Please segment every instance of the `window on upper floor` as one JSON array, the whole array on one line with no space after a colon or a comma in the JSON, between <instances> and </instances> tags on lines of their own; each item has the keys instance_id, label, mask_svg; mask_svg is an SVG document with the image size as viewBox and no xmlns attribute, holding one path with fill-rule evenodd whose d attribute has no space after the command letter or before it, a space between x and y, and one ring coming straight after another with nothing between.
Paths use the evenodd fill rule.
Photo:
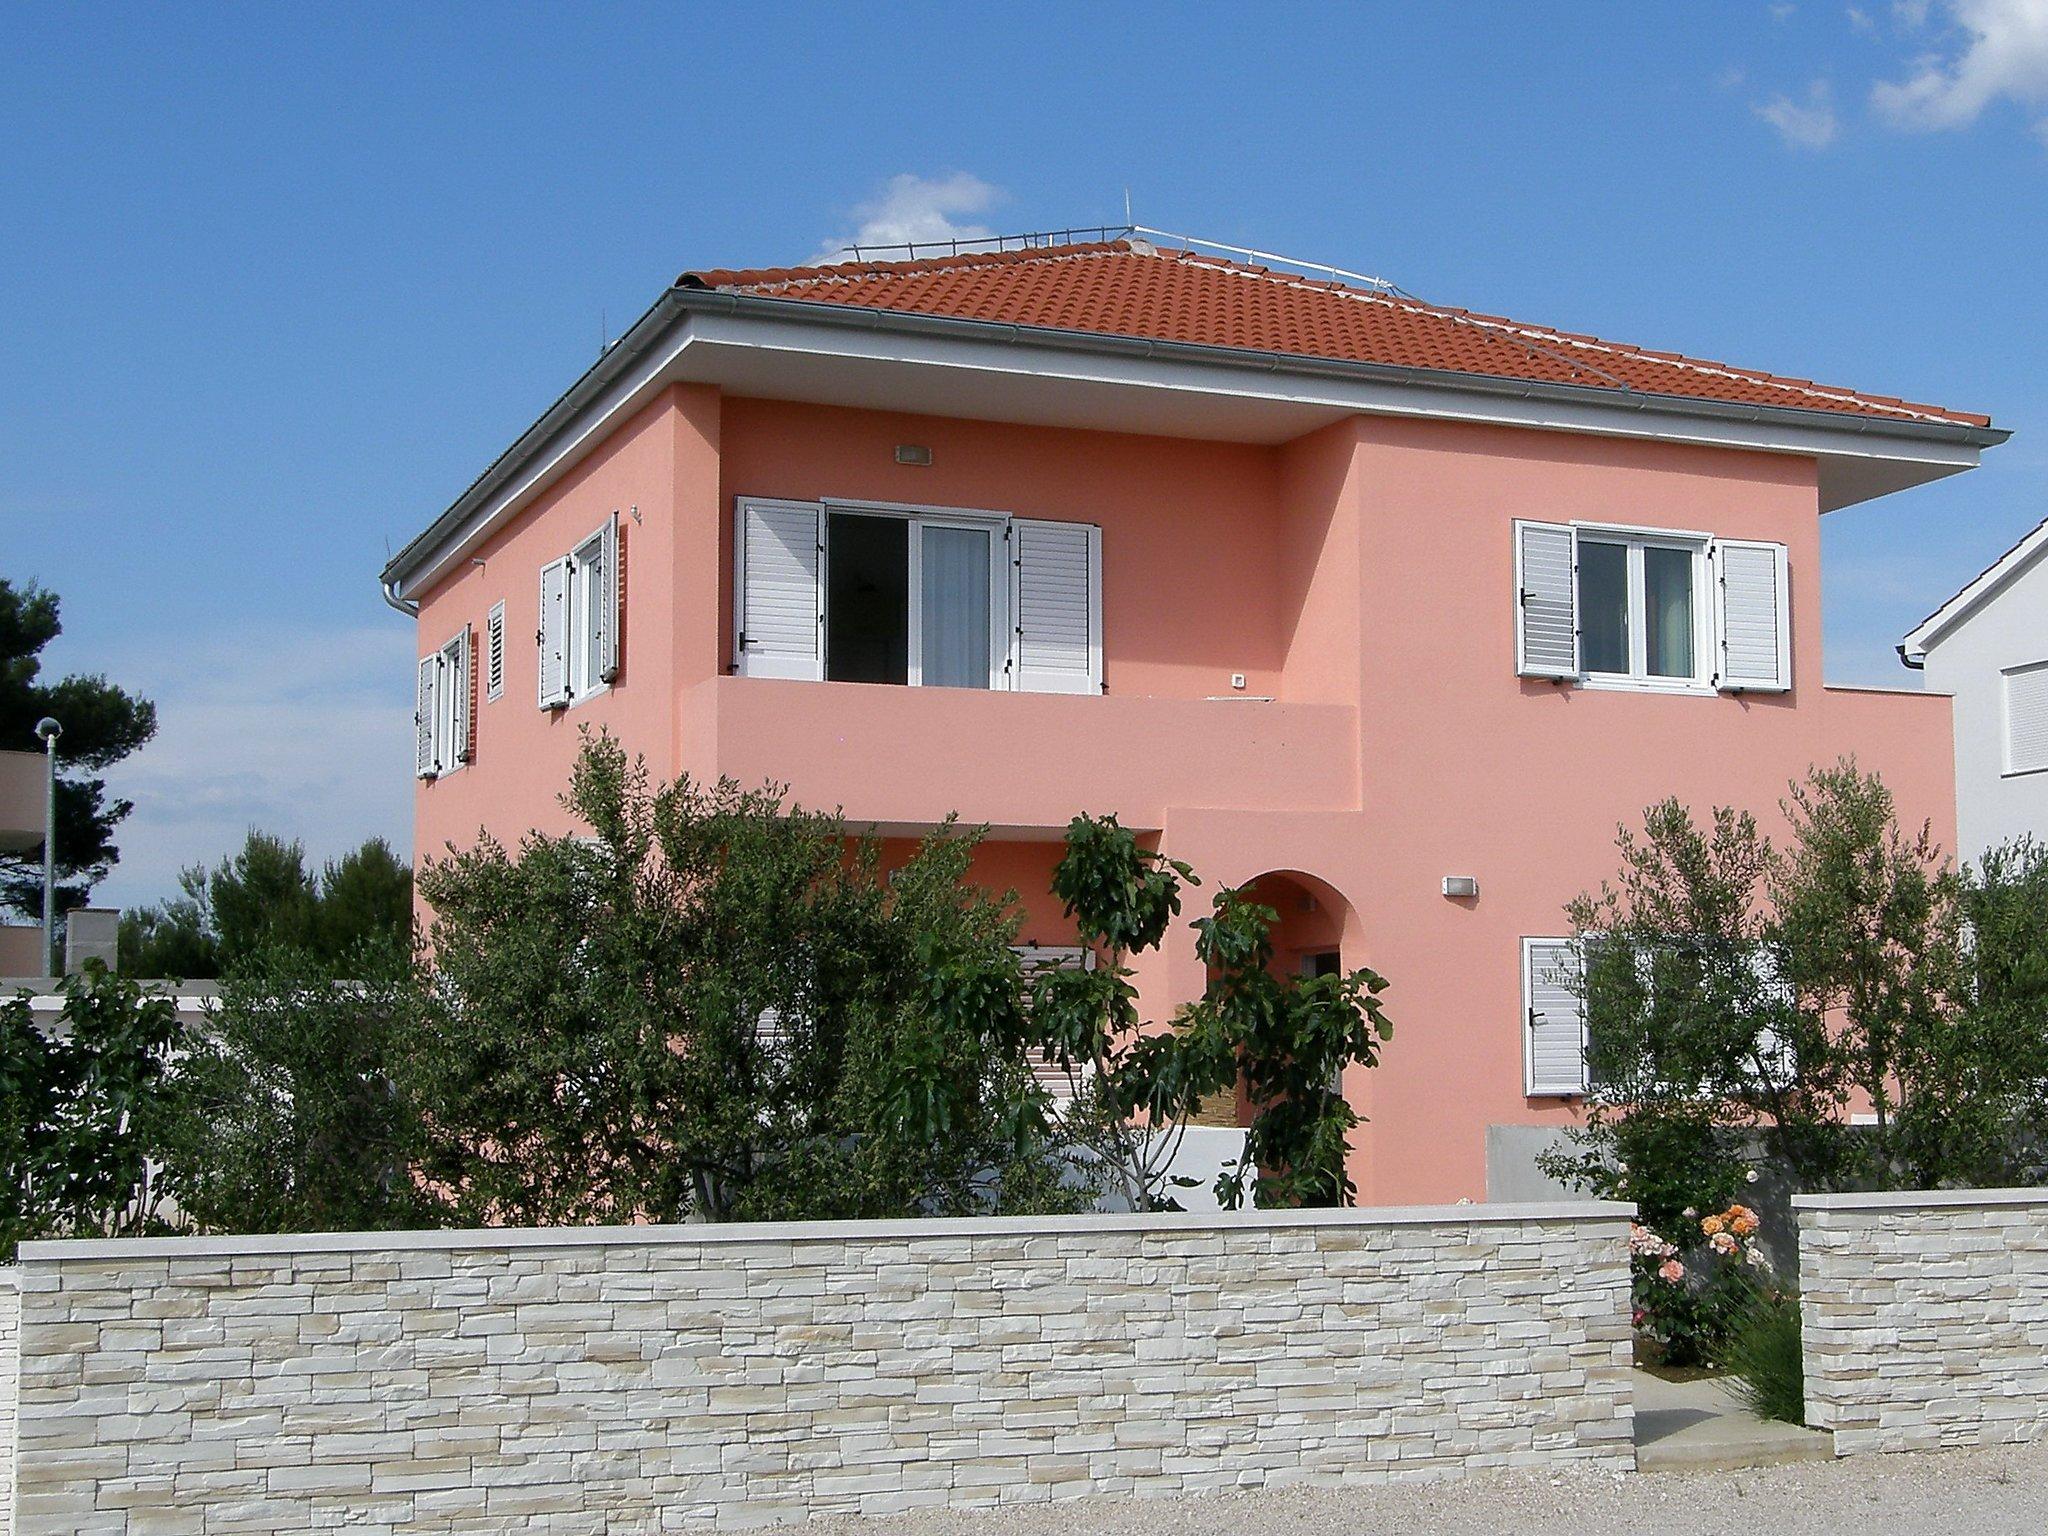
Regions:
<instances>
[{"instance_id":1,"label":"window on upper floor","mask_svg":"<svg viewBox=\"0 0 2048 1536\"><path fill-rule=\"evenodd\" d=\"M2002 671L2005 730L2005 772L2008 776L2048 770L2048 660Z\"/></svg>"},{"instance_id":2,"label":"window on upper floor","mask_svg":"<svg viewBox=\"0 0 2048 1536\"><path fill-rule=\"evenodd\" d=\"M484 650L485 698L493 702L503 695L505 667L505 605L502 600L491 606L486 620Z\"/></svg>"},{"instance_id":3,"label":"window on upper floor","mask_svg":"<svg viewBox=\"0 0 2048 1536\"><path fill-rule=\"evenodd\" d=\"M1695 600L1704 582L1705 544L1698 541L1677 542L1649 537L1585 532L1578 537L1578 597L1582 672L1586 677L1607 680L1657 680L1703 684L1706 647L1697 642L1702 605Z\"/></svg>"},{"instance_id":4,"label":"window on upper floor","mask_svg":"<svg viewBox=\"0 0 2048 1536\"><path fill-rule=\"evenodd\" d=\"M434 779L455 769L471 758L473 705L475 684L473 645L468 626L435 652L419 660L416 699L416 777Z\"/></svg>"},{"instance_id":5,"label":"window on upper floor","mask_svg":"<svg viewBox=\"0 0 2048 1536\"><path fill-rule=\"evenodd\" d=\"M1555 524L1519 521L1515 525L1517 672L1522 675L1595 686L1674 691L1784 691L1790 688L1789 580L1786 546L1688 533L1592 524Z\"/></svg>"},{"instance_id":6,"label":"window on upper floor","mask_svg":"<svg viewBox=\"0 0 2048 1536\"><path fill-rule=\"evenodd\" d=\"M921 686L1081 693L1101 690L1100 532L1092 526L955 510L742 498L738 508L736 669L746 675Z\"/></svg>"},{"instance_id":7,"label":"window on upper floor","mask_svg":"<svg viewBox=\"0 0 2048 1536\"><path fill-rule=\"evenodd\" d=\"M538 649L539 703L542 708L568 707L605 690L617 677L620 655L619 630L622 577L620 521L615 513L569 554L542 567L540 578L540 622L536 637Z\"/></svg>"}]
</instances>

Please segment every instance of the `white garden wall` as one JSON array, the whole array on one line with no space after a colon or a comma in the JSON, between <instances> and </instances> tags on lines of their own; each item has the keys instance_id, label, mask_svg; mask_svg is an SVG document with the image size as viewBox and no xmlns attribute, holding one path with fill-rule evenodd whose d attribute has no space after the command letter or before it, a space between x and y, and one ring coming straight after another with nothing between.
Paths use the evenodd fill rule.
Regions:
<instances>
[{"instance_id":1,"label":"white garden wall","mask_svg":"<svg viewBox=\"0 0 2048 1536\"><path fill-rule=\"evenodd\" d=\"M2048 1436L2048 1189L1795 1197L1801 1249L1803 1343L1808 1421L1834 1432L1836 1454L2012 1443Z\"/></svg>"},{"instance_id":2,"label":"white garden wall","mask_svg":"<svg viewBox=\"0 0 2048 1536\"><path fill-rule=\"evenodd\" d=\"M43 1243L24 1246L20 1532L54 1532L643 1531L790 1520L816 1513L1448 1474L1483 1465L1633 1464L1624 1205L1571 1205L1266 1214L1220 1220L1186 1216Z\"/></svg>"}]
</instances>

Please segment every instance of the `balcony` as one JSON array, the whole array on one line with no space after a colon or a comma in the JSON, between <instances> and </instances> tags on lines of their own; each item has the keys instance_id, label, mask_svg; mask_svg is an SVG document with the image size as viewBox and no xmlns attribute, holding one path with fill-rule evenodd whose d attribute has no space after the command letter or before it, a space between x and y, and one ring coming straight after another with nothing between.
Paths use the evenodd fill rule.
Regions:
<instances>
[{"instance_id":1,"label":"balcony","mask_svg":"<svg viewBox=\"0 0 2048 1536\"><path fill-rule=\"evenodd\" d=\"M1081 696L796 681L726 676L699 685L683 695L680 728L680 766L698 777L730 776L744 784L787 783L796 802L821 809L840 808L851 821L889 831L919 830L956 811L964 822L1015 834L1059 829L1080 812L1113 813L1133 829L1158 830L1169 807L1278 810L1347 810L1357 808L1359 759L1355 710L1335 705L1103 695Z\"/></svg>"},{"instance_id":2,"label":"balcony","mask_svg":"<svg viewBox=\"0 0 2048 1536\"><path fill-rule=\"evenodd\" d=\"M19 852L40 846L44 833L47 765L41 752L0 751L0 851Z\"/></svg>"}]
</instances>

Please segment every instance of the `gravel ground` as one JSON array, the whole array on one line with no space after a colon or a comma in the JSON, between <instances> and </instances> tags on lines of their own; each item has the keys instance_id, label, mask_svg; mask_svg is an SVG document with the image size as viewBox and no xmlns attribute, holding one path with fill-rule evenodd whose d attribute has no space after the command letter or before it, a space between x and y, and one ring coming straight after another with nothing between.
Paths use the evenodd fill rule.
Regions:
<instances>
[{"instance_id":1,"label":"gravel ground","mask_svg":"<svg viewBox=\"0 0 2048 1536\"><path fill-rule=\"evenodd\" d=\"M2048 1531L2048 1442L2026 1447L1873 1456L1729 1472L1480 1474L1458 1480L1373 1486L1341 1491L1299 1490L1140 1501L1101 1499L977 1511L928 1511L870 1519L820 1519L804 1526L804 1536L1282 1536L1491 1536L1731 1536L1853 1532L1886 1536L1928 1536L1962 1531L1971 1536L2041 1536Z\"/></svg>"}]
</instances>

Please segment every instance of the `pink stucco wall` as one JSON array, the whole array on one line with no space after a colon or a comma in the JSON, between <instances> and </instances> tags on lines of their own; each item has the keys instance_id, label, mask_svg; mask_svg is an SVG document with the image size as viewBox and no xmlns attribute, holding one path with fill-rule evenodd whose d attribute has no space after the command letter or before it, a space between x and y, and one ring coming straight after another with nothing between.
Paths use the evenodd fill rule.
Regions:
<instances>
[{"instance_id":1,"label":"pink stucco wall","mask_svg":"<svg viewBox=\"0 0 2048 1536\"><path fill-rule=\"evenodd\" d=\"M428 593L420 605L419 653L435 651L468 624L481 655L486 615L498 600L506 606L505 686L500 700L487 701L479 680L473 727L473 762L439 779L415 786L415 855L437 857L448 844L467 845L481 829L510 844L528 829L563 830L568 820L558 803L584 729L609 729L664 774L674 771L678 700L684 689L712 675L717 665L717 570L721 552L716 493L718 399L710 390L674 389L649 405ZM540 569L580 544L615 511L621 514L621 562L625 572L620 676L612 688L565 710L543 711L536 704Z\"/></svg>"},{"instance_id":2,"label":"pink stucco wall","mask_svg":"<svg viewBox=\"0 0 2048 1536\"><path fill-rule=\"evenodd\" d=\"M1231 673L1246 673L1248 694L1276 693L1281 656L1278 547L1269 533L1280 512L1276 451L1264 447L998 424L736 399L725 402L722 474L725 505L741 494L810 499L829 496L992 510L1023 517L1092 522L1103 528L1103 597L1107 686L1112 694L1196 698L1229 693ZM904 442L932 449L929 467L898 466L893 449Z\"/></svg>"},{"instance_id":3,"label":"pink stucco wall","mask_svg":"<svg viewBox=\"0 0 2048 1536\"><path fill-rule=\"evenodd\" d=\"M1204 874L1190 918L1218 885L1292 870L1340 898L1343 957L1387 974L1397 1035L1381 1067L1350 1086L1369 1121L1354 1159L1362 1199L1392 1202L1484 1197L1484 1127L1503 1122L1566 1123L1569 1106L1523 1097L1520 938L1562 932L1564 903L1612 871L1615 829L1661 796L1754 809L1771 828L1789 779L1849 753L1892 783L1907 817L1954 841L1948 700L1822 689L1818 507L1810 460L1558 434L1370 419L1349 420L1279 447L1193 442L814 407L671 390L424 602L423 651L508 599L506 699L478 707L477 762L419 791L417 848L562 823L556 801L582 724L609 726L655 769L789 782L800 799L893 828L960 812L1020 837L984 850L985 879L1025 893L1028 936L1059 943L1072 935L1041 887L1055 852L1047 837L1077 810L1116 811ZM1106 695L1098 698L977 694L731 677L732 498L739 495L866 498L1089 521L1102 526ZM1791 549L1794 690L1782 696L1610 693L1515 678L1511 525L1514 518L1586 519L1781 541ZM636 506L628 531L624 674L612 692L555 717L534 707L537 572L617 507ZM1140 984L1160 1017L1203 984L1187 938L1139 966ZM1275 703L1218 702L1235 670ZM1478 876L1477 901L1446 901L1442 876ZM893 462L904 441L932 448L928 469Z\"/></svg>"}]
</instances>

